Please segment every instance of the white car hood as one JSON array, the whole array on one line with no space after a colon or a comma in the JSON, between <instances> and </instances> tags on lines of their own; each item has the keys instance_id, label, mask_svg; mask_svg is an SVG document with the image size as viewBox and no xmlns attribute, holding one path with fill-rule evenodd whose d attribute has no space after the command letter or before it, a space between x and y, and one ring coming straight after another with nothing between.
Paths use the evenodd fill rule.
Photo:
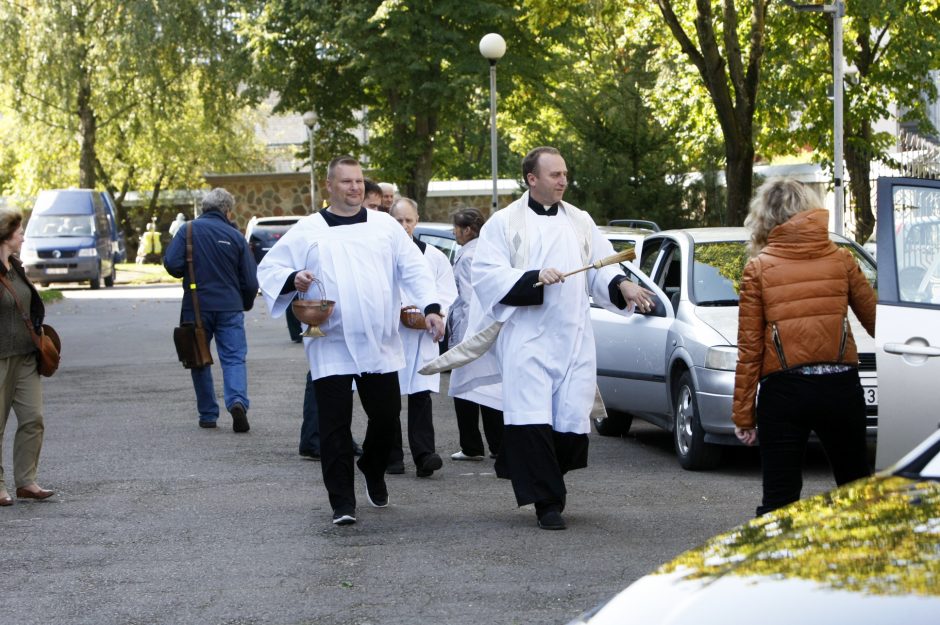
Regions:
<instances>
[{"instance_id":1,"label":"white car hood","mask_svg":"<svg viewBox=\"0 0 940 625\"><path fill-rule=\"evenodd\" d=\"M702 321L710 326L717 332L731 345L737 345L738 317L738 306L724 306L722 307L694 307L694 314Z\"/></svg>"},{"instance_id":2,"label":"white car hood","mask_svg":"<svg viewBox=\"0 0 940 625\"><path fill-rule=\"evenodd\" d=\"M702 321L710 326L717 332L731 345L737 345L738 317L739 309L736 305L726 307L694 307L694 314ZM851 329L859 353L873 353L875 349L875 341L867 332L851 310L848 315Z\"/></svg>"},{"instance_id":3,"label":"white car hood","mask_svg":"<svg viewBox=\"0 0 940 625\"><path fill-rule=\"evenodd\" d=\"M654 574L642 578L613 599L587 621L589 625L707 625L817 625L851 622L871 624L901 622L912 624L935 623L940 603L935 597L923 597L868 595L857 592L829 589L806 579L775 579L770 577L726 575L706 582L700 579L683 579L688 571L680 570L669 574Z\"/></svg>"}]
</instances>

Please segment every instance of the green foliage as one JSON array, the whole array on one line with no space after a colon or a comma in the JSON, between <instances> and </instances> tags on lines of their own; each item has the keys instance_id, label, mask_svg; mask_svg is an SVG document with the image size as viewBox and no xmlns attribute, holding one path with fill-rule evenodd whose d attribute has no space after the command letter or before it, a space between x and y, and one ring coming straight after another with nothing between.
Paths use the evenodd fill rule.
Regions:
<instances>
[{"instance_id":1,"label":"green foliage","mask_svg":"<svg viewBox=\"0 0 940 625\"><path fill-rule=\"evenodd\" d=\"M0 127L5 148L0 155L2 191L29 198L42 188L70 186L108 187L119 201L127 190L139 190L155 198L168 187L199 187L204 170L230 171L263 166L261 148L256 145L246 108L248 92L239 90L239 80L246 75L249 60L231 27L237 4L226 0L24 0L0 5L0 113L5 121Z\"/></svg>"},{"instance_id":2,"label":"green foliage","mask_svg":"<svg viewBox=\"0 0 940 625\"><path fill-rule=\"evenodd\" d=\"M62 291L55 289L40 289L39 292L41 298L44 304L52 303L60 300L64 298Z\"/></svg>"},{"instance_id":3,"label":"green foliage","mask_svg":"<svg viewBox=\"0 0 940 625\"><path fill-rule=\"evenodd\" d=\"M940 68L939 10L936 1L906 0L854 0L848 4L844 21L844 52L846 65L858 71L846 77L844 107L844 148L852 189L857 227L856 240L866 240L874 225L868 181L871 160L885 161L896 140L892 133L876 130L876 123L883 118L914 123L922 133L935 134L928 121L925 101L936 101L937 92L929 72ZM793 153L809 147L815 160L831 167L833 157L832 140L833 111L829 97L832 80L832 20L827 16L811 13L799 13L780 5L773 14L771 35L768 39L767 62L773 70L763 89L760 112L763 145L772 153Z\"/></svg>"},{"instance_id":4,"label":"green foliage","mask_svg":"<svg viewBox=\"0 0 940 625\"><path fill-rule=\"evenodd\" d=\"M499 92L503 95L536 83L550 57L542 44L554 42L565 29L563 25L532 33L522 3L500 0L470 3L462 0L423 0L322 2L309 0L274 0L241 28L259 65L259 81L281 94L280 110L316 110L320 121L315 153L325 161L340 152L360 152L349 147L351 136L344 130L353 127L353 111L365 110L370 136L364 150L376 177L394 182L422 202L430 176L438 173L438 155L441 148L448 154L440 163L445 175L488 174L488 65L477 50L480 38L489 31L499 30L511 51L498 65Z\"/></svg>"}]
</instances>

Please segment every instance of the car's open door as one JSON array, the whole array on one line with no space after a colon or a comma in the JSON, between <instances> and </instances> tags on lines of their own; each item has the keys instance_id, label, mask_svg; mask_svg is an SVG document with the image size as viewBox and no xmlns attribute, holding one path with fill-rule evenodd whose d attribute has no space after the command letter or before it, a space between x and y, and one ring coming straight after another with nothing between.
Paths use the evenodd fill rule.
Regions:
<instances>
[{"instance_id":1,"label":"car's open door","mask_svg":"<svg viewBox=\"0 0 940 625\"><path fill-rule=\"evenodd\" d=\"M876 466L880 470L891 465L940 426L940 413L934 392L940 381L940 181L908 178L880 178L877 190L878 302L876 328L876 347L879 413Z\"/></svg>"}]
</instances>

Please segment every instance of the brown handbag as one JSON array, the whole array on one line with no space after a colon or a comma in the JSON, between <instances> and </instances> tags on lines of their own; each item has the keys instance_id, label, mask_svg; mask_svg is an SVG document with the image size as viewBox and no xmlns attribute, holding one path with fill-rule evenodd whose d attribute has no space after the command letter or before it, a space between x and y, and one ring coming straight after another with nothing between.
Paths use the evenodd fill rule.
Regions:
<instances>
[{"instance_id":1,"label":"brown handbag","mask_svg":"<svg viewBox=\"0 0 940 625\"><path fill-rule=\"evenodd\" d=\"M37 367L39 374L45 377L51 377L58 369L61 357L61 342L57 333L50 325L44 323L41 327L41 333L37 334L24 311L16 294L11 285L5 277L0 277L0 281L11 293L22 318L37 349Z\"/></svg>"},{"instance_id":2,"label":"brown handbag","mask_svg":"<svg viewBox=\"0 0 940 625\"><path fill-rule=\"evenodd\" d=\"M174 328L173 337L178 357L184 368L189 369L197 369L212 365L213 361L202 321L196 286L193 263L192 222L186 224L186 257L189 273L190 292L192 299L195 318L195 322L181 322L180 326Z\"/></svg>"}]
</instances>

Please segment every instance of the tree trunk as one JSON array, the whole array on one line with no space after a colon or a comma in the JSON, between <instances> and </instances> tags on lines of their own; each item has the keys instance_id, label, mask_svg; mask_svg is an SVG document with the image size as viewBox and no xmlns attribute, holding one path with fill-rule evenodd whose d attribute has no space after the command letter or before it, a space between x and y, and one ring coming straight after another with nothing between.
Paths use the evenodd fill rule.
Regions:
<instances>
[{"instance_id":1,"label":"tree trunk","mask_svg":"<svg viewBox=\"0 0 940 625\"><path fill-rule=\"evenodd\" d=\"M91 103L91 95L90 78L83 68L79 84L77 103L81 139L79 169L79 188L95 189L97 183L96 168L96 145L97 119Z\"/></svg>"},{"instance_id":2,"label":"tree trunk","mask_svg":"<svg viewBox=\"0 0 940 625\"><path fill-rule=\"evenodd\" d=\"M736 146L731 143L726 143L726 160L727 216L722 225L735 226L742 226L747 215L753 187L753 168L754 152L753 145L749 140L745 146L742 140L742 145Z\"/></svg>"},{"instance_id":3,"label":"tree trunk","mask_svg":"<svg viewBox=\"0 0 940 625\"><path fill-rule=\"evenodd\" d=\"M859 242L865 242L873 232L875 224L875 217L872 209L870 179L870 159L865 152L860 153L853 149L847 143L845 151L846 168L848 172L853 212L855 219L855 228L854 239ZM866 123L867 134L870 134L870 127Z\"/></svg>"},{"instance_id":4,"label":"tree trunk","mask_svg":"<svg viewBox=\"0 0 940 625\"><path fill-rule=\"evenodd\" d=\"M419 214L423 214L425 219L427 214L425 203L427 196L428 185L433 173L433 162L434 150L433 137L436 133L437 127L436 115L430 113L416 116L413 138L422 148L409 168L409 179L405 185L405 192L419 204Z\"/></svg>"},{"instance_id":5,"label":"tree trunk","mask_svg":"<svg viewBox=\"0 0 940 625\"><path fill-rule=\"evenodd\" d=\"M148 208L152 217L156 215L158 200L161 190L163 181L165 176L166 171L164 168L161 172L155 184L150 200Z\"/></svg>"}]
</instances>

